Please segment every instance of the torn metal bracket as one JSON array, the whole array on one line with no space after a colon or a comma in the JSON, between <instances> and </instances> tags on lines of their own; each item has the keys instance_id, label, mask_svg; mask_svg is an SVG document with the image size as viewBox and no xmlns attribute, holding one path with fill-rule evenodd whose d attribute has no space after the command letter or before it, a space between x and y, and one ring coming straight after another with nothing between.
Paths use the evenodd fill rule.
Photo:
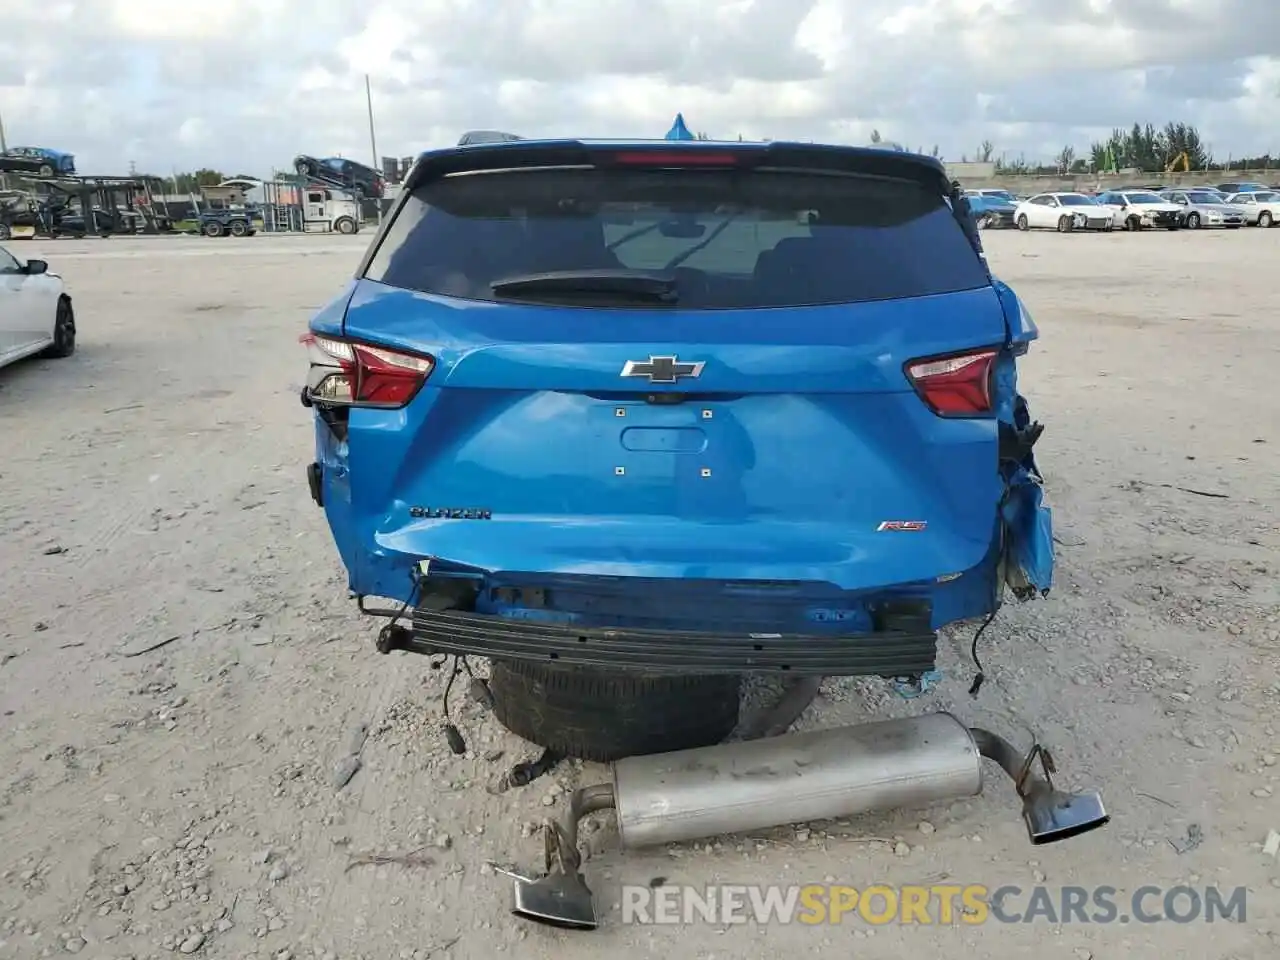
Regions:
<instances>
[{"instance_id":1,"label":"torn metal bracket","mask_svg":"<svg viewBox=\"0 0 1280 960\"><path fill-rule=\"evenodd\" d=\"M1037 421L1020 428L1001 420L998 430L998 455L1001 462L1021 464L1025 461L1044 432L1044 425Z\"/></svg>"},{"instance_id":2,"label":"torn metal bracket","mask_svg":"<svg viewBox=\"0 0 1280 960\"><path fill-rule=\"evenodd\" d=\"M407 606L402 606L397 609L367 606L366 595L361 594L356 596L359 613L366 616L381 618L395 619L405 614Z\"/></svg>"},{"instance_id":3,"label":"torn metal bracket","mask_svg":"<svg viewBox=\"0 0 1280 960\"><path fill-rule=\"evenodd\" d=\"M1015 780L1015 787L1019 796L1025 798L1029 793L1028 785L1032 782L1033 768L1037 759L1039 759L1044 782L1050 790L1055 790L1052 777L1057 771L1056 765L1050 752L1037 741L1032 746L1024 759L1019 773Z\"/></svg>"},{"instance_id":4,"label":"torn metal bracket","mask_svg":"<svg viewBox=\"0 0 1280 960\"><path fill-rule=\"evenodd\" d=\"M544 866L548 874L558 873L575 874L579 872L581 864L581 856L576 847L574 838L570 837L565 827L555 820L548 820L544 826Z\"/></svg>"}]
</instances>

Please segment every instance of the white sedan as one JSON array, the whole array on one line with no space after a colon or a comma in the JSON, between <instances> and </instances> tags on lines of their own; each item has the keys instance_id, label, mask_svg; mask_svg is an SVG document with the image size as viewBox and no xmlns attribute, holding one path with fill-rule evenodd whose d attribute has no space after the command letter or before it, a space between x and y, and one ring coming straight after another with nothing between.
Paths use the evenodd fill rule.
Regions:
<instances>
[{"instance_id":1,"label":"white sedan","mask_svg":"<svg viewBox=\"0 0 1280 960\"><path fill-rule=\"evenodd\" d=\"M1268 228L1280 223L1280 191L1260 191L1248 193L1240 193L1232 195L1229 201L1230 206L1241 210L1248 225Z\"/></svg>"},{"instance_id":2,"label":"white sedan","mask_svg":"<svg viewBox=\"0 0 1280 960\"><path fill-rule=\"evenodd\" d=\"M67 357L74 353L76 332L73 308L61 277L48 271L48 264L41 260L20 260L0 246L0 367L34 354L52 357Z\"/></svg>"},{"instance_id":3,"label":"white sedan","mask_svg":"<svg viewBox=\"0 0 1280 960\"><path fill-rule=\"evenodd\" d=\"M1102 205L1087 195L1071 192L1051 192L1036 195L1018 204L1014 214L1014 221L1019 230L1042 229L1053 229L1063 233L1077 230L1113 230L1119 215L1118 208Z\"/></svg>"}]
</instances>

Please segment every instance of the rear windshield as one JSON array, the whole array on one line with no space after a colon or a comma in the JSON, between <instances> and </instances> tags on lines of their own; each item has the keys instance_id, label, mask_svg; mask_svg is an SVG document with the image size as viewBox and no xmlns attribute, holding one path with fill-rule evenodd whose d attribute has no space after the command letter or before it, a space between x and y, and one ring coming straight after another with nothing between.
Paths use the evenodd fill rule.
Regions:
<instances>
[{"instance_id":1,"label":"rear windshield","mask_svg":"<svg viewBox=\"0 0 1280 960\"><path fill-rule=\"evenodd\" d=\"M663 277L672 280L679 308L714 309L797 306L907 298L973 289L990 283L982 260L964 233L947 200L913 181L815 173L541 168L533 170L453 175L424 184L408 197L369 266L366 277L392 286L457 298L602 306L620 305L606 294L565 297L562 290L494 291L494 284L546 274L606 273L611 277Z\"/></svg>"}]
</instances>

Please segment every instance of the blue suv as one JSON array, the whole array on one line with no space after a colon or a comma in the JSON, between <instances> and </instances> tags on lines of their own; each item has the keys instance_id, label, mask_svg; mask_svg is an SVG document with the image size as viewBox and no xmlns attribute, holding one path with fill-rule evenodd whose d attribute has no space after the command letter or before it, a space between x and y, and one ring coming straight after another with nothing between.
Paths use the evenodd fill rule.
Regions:
<instances>
[{"instance_id":1,"label":"blue suv","mask_svg":"<svg viewBox=\"0 0 1280 960\"><path fill-rule=\"evenodd\" d=\"M25 173L33 174L41 178L50 178L58 176L71 177L76 175L75 157L71 154L42 147L19 147L12 148L0 155L0 172Z\"/></svg>"},{"instance_id":2,"label":"blue suv","mask_svg":"<svg viewBox=\"0 0 1280 960\"><path fill-rule=\"evenodd\" d=\"M305 337L311 367L301 401L314 412L316 456L308 477L362 610L391 617L377 648L491 662L489 686L503 724L553 752L602 760L719 742L735 727L741 676L885 676L909 687L934 672L939 627L993 616L1008 591L1020 599L1046 594L1053 578L1050 516L1031 449L1041 432L1017 386L1016 364L1038 333L1019 297L990 273L967 201L936 159L899 151L793 143L514 141L423 153L350 283L313 318Z\"/></svg>"}]
</instances>

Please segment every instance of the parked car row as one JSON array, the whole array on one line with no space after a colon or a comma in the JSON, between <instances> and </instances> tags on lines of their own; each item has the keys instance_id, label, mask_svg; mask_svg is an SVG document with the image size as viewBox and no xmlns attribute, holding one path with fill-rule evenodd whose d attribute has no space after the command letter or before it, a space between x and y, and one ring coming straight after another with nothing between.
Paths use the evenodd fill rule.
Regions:
<instances>
[{"instance_id":1,"label":"parked car row","mask_svg":"<svg viewBox=\"0 0 1280 960\"><path fill-rule=\"evenodd\" d=\"M1020 198L1003 189L986 189L965 191L975 222L983 229L1015 227L1020 230L1049 229L1064 233L1079 230L1111 231L1119 228L1133 232L1149 229L1171 230L1213 228L1236 229L1245 226L1271 227L1280 221L1280 190L1253 183L1229 183L1217 187L1123 188L1091 194L1075 191L1051 191Z\"/></svg>"}]
</instances>

